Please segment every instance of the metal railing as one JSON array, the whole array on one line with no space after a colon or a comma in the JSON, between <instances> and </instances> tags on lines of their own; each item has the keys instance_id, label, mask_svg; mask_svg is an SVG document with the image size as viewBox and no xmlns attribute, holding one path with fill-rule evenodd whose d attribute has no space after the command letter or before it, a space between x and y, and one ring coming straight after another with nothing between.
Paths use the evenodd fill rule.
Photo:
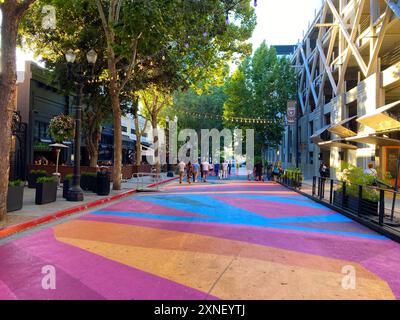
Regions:
<instances>
[{"instance_id":1,"label":"metal railing","mask_svg":"<svg viewBox=\"0 0 400 320\"><path fill-rule=\"evenodd\" d=\"M285 172L279 175L278 178L278 182L286 186L287 187L300 190L302 186L303 177L301 173L291 173L289 178L289 175L288 177L286 170Z\"/></svg>"},{"instance_id":2,"label":"metal railing","mask_svg":"<svg viewBox=\"0 0 400 320\"><path fill-rule=\"evenodd\" d=\"M166 180L166 173L150 173L141 172L137 173L134 173L132 176L131 181L135 183L136 185L136 190L141 191L160 191L160 183L165 180Z\"/></svg>"},{"instance_id":3,"label":"metal railing","mask_svg":"<svg viewBox=\"0 0 400 320\"><path fill-rule=\"evenodd\" d=\"M351 214L378 224L381 226L400 227L400 221L396 215L396 202L398 198L398 192L384 184L377 181L376 185L380 184L386 187L358 185L353 183L349 184L345 182L321 177L313 177L312 190L312 197L320 201L326 202L335 207L345 211ZM390 209L387 208L390 203Z\"/></svg>"}]
</instances>

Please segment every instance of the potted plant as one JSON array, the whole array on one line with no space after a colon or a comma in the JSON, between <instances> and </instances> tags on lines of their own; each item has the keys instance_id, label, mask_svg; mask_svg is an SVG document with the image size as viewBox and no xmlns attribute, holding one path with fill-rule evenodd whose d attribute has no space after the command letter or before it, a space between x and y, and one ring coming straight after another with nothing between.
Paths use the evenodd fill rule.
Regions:
<instances>
[{"instance_id":1,"label":"potted plant","mask_svg":"<svg viewBox=\"0 0 400 320\"><path fill-rule=\"evenodd\" d=\"M23 206L24 184L21 180L17 180L15 181L10 181L8 186L7 201L7 212L11 212L19 210L21 210Z\"/></svg>"},{"instance_id":2,"label":"potted plant","mask_svg":"<svg viewBox=\"0 0 400 320\"><path fill-rule=\"evenodd\" d=\"M56 154L56 172L53 174L60 178L60 175L58 171L58 167L60 154L62 148L69 148L61 142L68 141L73 139L74 135L75 125L73 117L66 115L62 114L55 117L50 120L49 127L49 132L55 143L50 146L55 148Z\"/></svg>"},{"instance_id":3,"label":"potted plant","mask_svg":"<svg viewBox=\"0 0 400 320\"><path fill-rule=\"evenodd\" d=\"M37 179L37 183L35 199L35 204L40 205L48 203L55 202L57 198L57 178L53 176L51 177L41 177Z\"/></svg>"},{"instance_id":4,"label":"potted plant","mask_svg":"<svg viewBox=\"0 0 400 320\"><path fill-rule=\"evenodd\" d=\"M301 188L303 179L304 179L302 173L301 174L301 169L297 168L292 168L285 171L283 175L288 184L291 184L291 186L297 188Z\"/></svg>"},{"instance_id":5,"label":"potted plant","mask_svg":"<svg viewBox=\"0 0 400 320\"><path fill-rule=\"evenodd\" d=\"M96 192L97 174L98 173L88 172L83 172L81 175L81 179L80 184L81 188L85 191L89 191Z\"/></svg>"},{"instance_id":6,"label":"potted plant","mask_svg":"<svg viewBox=\"0 0 400 320\"><path fill-rule=\"evenodd\" d=\"M36 182L39 177L45 177L47 176L47 172L44 170L31 170L29 173L27 178L28 182L28 188L34 189L35 187L36 189Z\"/></svg>"},{"instance_id":7,"label":"potted plant","mask_svg":"<svg viewBox=\"0 0 400 320\"><path fill-rule=\"evenodd\" d=\"M63 198L67 199L68 192L72 184L72 182L73 174L67 174L64 179L63 182Z\"/></svg>"},{"instance_id":8,"label":"potted plant","mask_svg":"<svg viewBox=\"0 0 400 320\"><path fill-rule=\"evenodd\" d=\"M354 214L373 215L378 215L379 201L379 194L377 190L371 187L375 184L376 179L374 176L365 173L361 167L357 167L350 164L344 164L340 173L339 171L339 180L345 183L345 195L343 198L343 185L338 188L334 193L334 198L333 200L334 204L346 209ZM362 188L361 199L360 198L360 187Z\"/></svg>"}]
</instances>

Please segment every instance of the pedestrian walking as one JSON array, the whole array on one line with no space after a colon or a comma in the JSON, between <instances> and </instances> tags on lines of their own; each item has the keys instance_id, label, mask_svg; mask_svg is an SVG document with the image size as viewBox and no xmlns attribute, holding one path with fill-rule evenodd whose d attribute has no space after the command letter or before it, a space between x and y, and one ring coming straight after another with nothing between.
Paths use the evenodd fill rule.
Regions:
<instances>
[{"instance_id":1,"label":"pedestrian walking","mask_svg":"<svg viewBox=\"0 0 400 320\"><path fill-rule=\"evenodd\" d=\"M196 183L198 181L198 177L200 173L200 166L198 162L195 162L193 165L193 182Z\"/></svg>"},{"instance_id":2,"label":"pedestrian walking","mask_svg":"<svg viewBox=\"0 0 400 320\"><path fill-rule=\"evenodd\" d=\"M263 165L261 161L260 161L256 164L255 168L255 172L256 180L260 182L263 181Z\"/></svg>"},{"instance_id":3,"label":"pedestrian walking","mask_svg":"<svg viewBox=\"0 0 400 320\"><path fill-rule=\"evenodd\" d=\"M214 168L215 176L218 177L219 177L220 165L218 162L214 164Z\"/></svg>"},{"instance_id":4,"label":"pedestrian walking","mask_svg":"<svg viewBox=\"0 0 400 320\"><path fill-rule=\"evenodd\" d=\"M189 162L187 166L186 165L187 180L188 184L191 184L191 180L193 173L193 166L189 160Z\"/></svg>"},{"instance_id":5,"label":"pedestrian walking","mask_svg":"<svg viewBox=\"0 0 400 320\"><path fill-rule=\"evenodd\" d=\"M203 173L202 176L203 182L206 183L207 181L208 176L210 168L210 165L208 161L206 160L204 160L201 165Z\"/></svg>"},{"instance_id":6,"label":"pedestrian walking","mask_svg":"<svg viewBox=\"0 0 400 320\"><path fill-rule=\"evenodd\" d=\"M321 178L325 178L326 176L326 172L327 168L325 164L323 163L325 162L321 162L319 169L320 176Z\"/></svg>"},{"instance_id":7,"label":"pedestrian walking","mask_svg":"<svg viewBox=\"0 0 400 320\"><path fill-rule=\"evenodd\" d=\"M228 163L228 175L231 176L232 167L232 163L230 160Z\"/></svg>"},{"instance_id":8,"label":"pedestrian walking","mask_svg":"<svg viewBox=\"0 0 400 320\"><path fill-rule=\"evenodd\" d=\"M182 184L185 172L186 165L185 162L181 161L178 165L179 175L179 183Z\"/></svg>"},{"instance_id":9,"label":"pedestrian walking","mask_svg":"<svg viewBox=\"0 0 400 320\"><path fill-rule=\"evenodd\" d=\"M239 173L239 163L236 159L236 174L238 177Z\"/></svg>"},{"instance_id":10,"label":"pedestrian walking","mask_svg":"<svg viewBox=\"0 0 400 320\"><path fill-rule=\"evenodd\" d=\"M275 162L273 169L273 181L277 181L280 174L280 169L281 167L279 162Z\"/></svg>"},{"instance_id":11,"label":"pedestrian walking","mask_svg":"<svg viewBox=\"0 0 400 320\"><path fill-rule=\"evenodd\" d=\"M247 170L248 181L251 181L252 179L252 177L254 170L248 167Z\"/></svg>"},{"instance_id":12,"label":"pedestrian walking","mask_svg":"<svg viewBox=\"0 0 400 320\"><path fill-rule=\"evenodd\" d=\"M273 165L270 163L269 162L267 169L267 177L268 181L271 181L272 180L273 172Z\"/></svg>"},{"instance_id":13,"label":"pedestrian walking","mask_svg":"<svg viewBox=\"0 0 400 320\"><path fill-rule=\"evenodd\" d=\"M228 172L229 168L228 170L229 165L227 160L225 160L223 164L223 179L227 179L228 177Z\"/></svg>"}]
</instances>

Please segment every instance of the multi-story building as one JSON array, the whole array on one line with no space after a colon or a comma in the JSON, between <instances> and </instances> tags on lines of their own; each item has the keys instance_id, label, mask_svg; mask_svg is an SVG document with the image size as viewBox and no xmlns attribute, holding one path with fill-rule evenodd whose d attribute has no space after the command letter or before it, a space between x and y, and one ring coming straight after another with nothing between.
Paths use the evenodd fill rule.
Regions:
<instances>
[{"instance_id":1,"label":"multi-story building","mask_svg":"<svg viewBox=\"0 0 400 320\"><path fill-rule=\"evenodd\" d=\"M334 178L343 162L349 162L358 166L365 167L372 162L382 175L388 172L395 178L400 158L400 7L396 1L386 0L324 0L323 5L292 58L293 64L297 71L299 80L298 93L298 119L296 124L286 128L281 148L277 153L285 167L299 166L308 179L317 174L322 161L331 168L331 174Z\"/></svg>"},{"instance_id":2,"label":"multi-story building","mask_svg":"<svg viewBox=\"0 0 400 320\"><path fill-rule=\"evenodd\" d=\"M14 176L23 178L25 169L29 165L34 164L35 160L42 157L46 158L51 163L55 163L56 159L56 154L54 149L49 146L53 142L48 129L50 121L53 117L62 114L69 114L73 115L73 110L74 96L65 95L57 86L51 84L50 71L43 68L28 60L25 64L25 72L18 72L17 99L17 110L26 129L24 136L15 141L14 151L11 160L11 164L12 170L16 172ZM131 116L127 115L121 119L121 123L123 132L123 164L133 164L135 159L134 154L136 147L136 138L134 120ZM105 124L102 128L101 140L99 147L99 161L113 161L114 135L113 126ZM72 164L73 145L72 141L66 141L63 143L70 148L63 149L60 155L59 163ZM82 138L81 155L82 165L89 165L89 155L83 139ZM142 150L144 155L151 151L147 133L141 137ZM146 121L141 116L139 120L142 130Z\"/></svg>"}]
</instances>

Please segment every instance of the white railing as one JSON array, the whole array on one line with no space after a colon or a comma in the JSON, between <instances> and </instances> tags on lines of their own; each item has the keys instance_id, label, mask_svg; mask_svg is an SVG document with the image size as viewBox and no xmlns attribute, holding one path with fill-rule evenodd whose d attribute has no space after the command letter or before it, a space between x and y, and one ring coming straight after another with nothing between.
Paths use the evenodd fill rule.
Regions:
<instances>
[{"instance_id":1,"label":"white railing","mask_svg":"<svg viewBox=\"0 0 400 320\"><path fill-rule=\"evenodd\" d=\"M140 173L134 173L131 180L133 182L136 184L136 189L139 191L159 191L160 189L160 183L165 180L166 180L166 173L158 173L154 172L150 173L138 172Z\"/></svg>"}]
</instances>

